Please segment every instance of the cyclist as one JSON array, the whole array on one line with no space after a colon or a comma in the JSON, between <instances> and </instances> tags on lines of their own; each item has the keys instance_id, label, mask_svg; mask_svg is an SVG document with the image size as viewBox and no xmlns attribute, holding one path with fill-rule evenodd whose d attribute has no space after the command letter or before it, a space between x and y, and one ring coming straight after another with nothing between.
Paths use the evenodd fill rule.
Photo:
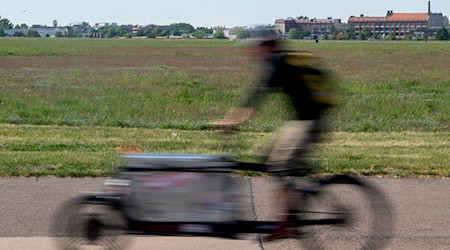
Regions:
<instances>
[{"instance_id":1,"label":"cyclist","mask_svg":"<svg viewBox=\"0 0 450 250\"><path fill-rule=\"evenodd\" d=\"M224 127L242 124L253 116L265 93L271 91L281 91L287 95L295 112L295 117L284 125L280 129L266 161L270 171L279 176L306 174L311 170L305 163L304 159L310 148L311 144L318 141L323 130L323 112L333 105L335 101L334 95L329 89L327 76L321 71L315 63L315 59L312 55L303 52L282 50L279 40L262 38L264 39L253 39L245 49L262 64L259 81L251 85L249 93L240 104L230 110L224 118L213 123ZM282 189L284 194L285 204L290 213L278 232L265 238L269 240L285 237L296 230L294 226L289 224L296 208L288 202L296 199L289 198L292 188L288 185Z\"/></svg>"}]
</instances>

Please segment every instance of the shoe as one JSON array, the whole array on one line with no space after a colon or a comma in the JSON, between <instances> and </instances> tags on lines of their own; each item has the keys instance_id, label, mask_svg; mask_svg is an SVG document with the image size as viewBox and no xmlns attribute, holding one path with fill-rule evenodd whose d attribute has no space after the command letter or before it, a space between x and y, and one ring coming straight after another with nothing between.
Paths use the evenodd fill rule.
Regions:
<instances>
[{"instance_id":1,"label":"shoe","mask_svg":"<svg viewBox=\"0 0 450 250\"><path fill-rule=\"evenodd\" d=\"M273 233L264 237L263 236L263 241L271 241L280 239L293 238L298 238L299 236L299 232L298 228L294 227L280 226L280 227L276 229Z\"/></svg>"}]
</instances>

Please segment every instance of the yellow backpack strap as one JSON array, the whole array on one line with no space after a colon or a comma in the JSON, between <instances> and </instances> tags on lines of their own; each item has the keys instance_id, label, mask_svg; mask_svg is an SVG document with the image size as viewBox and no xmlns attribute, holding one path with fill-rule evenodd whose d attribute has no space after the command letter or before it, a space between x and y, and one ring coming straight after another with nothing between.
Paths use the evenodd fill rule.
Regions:
<instances>
[{"instance_id":1,"label":"yellow backpack strap","mask_svg":"<svg viewBox=\"0 0 450 250\"><path fill-rule=\"evenodd\" d=\"M300 68L316 68L316 69L320 67L320 65L316 57L313 56L313 54L306 52L286 52L285 55L285 62L290 65L299 67Z\"/></svg>"},{"instance_id":2,"label":"yellow backpack strap","mask_svg":"<svg viewBox=\"0 0 450 250\"><path fill-rule=\"evenodd\" d=\"M306 52L287 52L285 55L285 62L290 65L299 68L299 77L303 79L303 80L312 92L312 97L316 102L321 103L332 105L337 103L337 99L330 85L330 78L320 70L320 63L318 59L310 53Z\"/></svg>"}]
</instances>

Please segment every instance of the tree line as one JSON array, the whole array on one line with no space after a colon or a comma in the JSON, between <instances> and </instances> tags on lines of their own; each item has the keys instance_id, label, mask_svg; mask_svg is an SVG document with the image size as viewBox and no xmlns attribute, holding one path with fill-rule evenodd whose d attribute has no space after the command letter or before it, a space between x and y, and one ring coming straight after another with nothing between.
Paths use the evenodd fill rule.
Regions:
<instances>
[{"instance_id":1,"label":"tree line","mask_svg":"<svg viewBox=\"0 0 450 250\"><path fill-rule=\"evenodd\" d=\"M66 28L66 32L59 31L55 33L55 37L79 37L88 36L94 33L99 34L103 37L113 38L116 37L125 37L129 38L136 36L151 38L159 37L178 36L194 37L199 39L207 37L212 37L216 39L225 39L224 27L217 27L213 28L201 27L194 28L190 23L176 23L166 26L149 25L145 26L141 26L136 30L134 25L113 25L111 24L96 28L91 26L88 22L82 22L78 25L61 27L55 19L52 27ZM352 27L348 27L342 32L338 32L335 26L331 26L326 34L322 36L323 39L340 40L366 40L372 38L379 38L368 29L364 28L358 36ZM27 29L26 33L18 31L13 34L13 36L39 37L41 35L34 29L41 28L48 28L47 26L37 25L32 25L30 28L26 23L13 25L9 19L0 17L0 36L4 36L6 30L15 29ZM313 35L310 31L303 31L292 27L288 32L288 39L304 39ZM245 39L252 36L252 31L242 27L236 27L235 34L237 39ZM444 26L435 32L435 40L449 40L450 36L448 31ZM388 40L393 40L397 39L394 33L390 33L384 38ZM408 40L412 40L412 35L407 34L404 39ZM301 16L296 19L309 19L305 16ZM427 35L423 38L427 40Z\"/></svg>"},{"instance_id":2,"label":"tree line","mask_svg":"<svg viewBox=\"0 0 450 250\"><path fill-rule=\"evenodd\" d=\"M55 19L53 22L53 28L62 28L66 29L66 32L57 31L55 35L57 37L81 37L96 33L101 34L101 37L109 37L107 38L121 37L144 36L149 38L153 38L163 36L180 36L184 35L188 36L192 36L196 38L203 38L211 36L216 39L224 39L226 38L223 31L225 27L216 27L216 33L213 28L201 27L194 28L190 23L176 23L166 26L149 25L140 27L136 30L134 25L115 25L109 24L97 28L92 26L87 22L82 22L77 25L60 27ZM51 28L43 25L35 25L29 26L24 23L20 25L14 25L9 19L0 17L0 36L4 36L6 30L15 29L25 29L29 30L25 34L19 31L14 33L13 36L39 37L41 35L34 29L41 28Z\"/></svg>"}]
</instances>

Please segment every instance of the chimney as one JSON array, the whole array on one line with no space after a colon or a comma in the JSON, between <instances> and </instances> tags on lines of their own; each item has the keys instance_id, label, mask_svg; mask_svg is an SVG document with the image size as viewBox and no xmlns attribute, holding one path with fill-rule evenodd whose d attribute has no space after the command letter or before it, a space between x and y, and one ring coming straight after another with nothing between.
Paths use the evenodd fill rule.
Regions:
<instances>
[{"instance_id":1,"label":"chimney","mask_svg":"<svg viewBox=\"0 0 450 250\"><path fill-rule=\"evenodd\" d=\"M430 15L431 11L431 1L428 1L428 12Z\"/></svg>"},{"instance_id":2,"label":"chimney","mask_svg":"<svg viewBox=\"0 0 450 250\"><path fill-rule=\"evenodd\" d=\"M388 10L387 15L388 16L392 15L393 13L393 11L392 10Z\"/></svg>"},{"instance_id":3,"label":"chimney","mask_svg":"<svg viewBox=\"0 0 450 250\"><path fill-rule=\"evenodd\" d=\"M360 17L364 17L364 14L360 14Z\"/></svg>"}]
</instances>

